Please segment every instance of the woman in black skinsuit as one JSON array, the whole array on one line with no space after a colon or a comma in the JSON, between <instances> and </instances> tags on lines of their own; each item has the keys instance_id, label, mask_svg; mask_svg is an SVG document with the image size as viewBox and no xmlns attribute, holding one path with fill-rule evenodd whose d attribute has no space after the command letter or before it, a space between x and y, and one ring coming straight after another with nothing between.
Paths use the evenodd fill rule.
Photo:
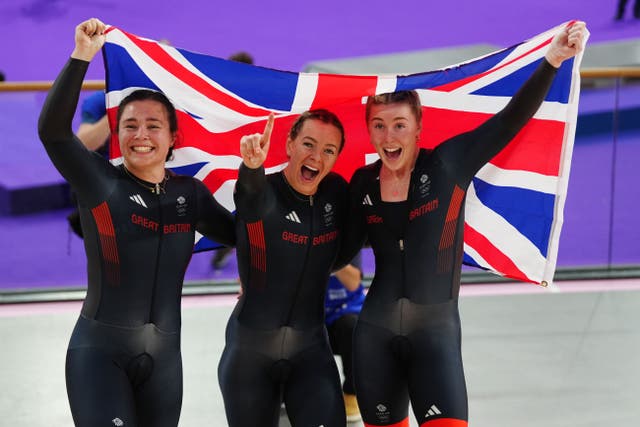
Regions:
<instances>
[{"instance_id":1,"label":"woman in black skinsuit","mask_svg":"<svg viewBox=\"0 0 640 427\"><path fill-rule=\"evenodd\" d=\"M351 209L345 253L340 259L349 259L367 237L374 251L376 262L375 275L354 332L354 371L357 399L365 426L408 427L408 402L410 401L419 426L450 427L466 427L468 423L467 395L461 356L461 333L458 306L464 223L464 202L467 189L477 171L507 145L539 108L561 63L582 50L586 30L583 22L576 22L555 36L538 68L504 109L476 129L449 139L432 150L418 149L422 118L420 101L417 92L399 92L370 97L367 103L366 120L371 141L380 157L380 161L357 170L351 181Z\"/></svg>"},{"instance_id":2,"label":"woman in black skinsuit","mask_svg":"<svg viewBox=\"0 0 640 427\"><path fill-rule=\"evenodd\" d=\"M243 293L228 322L226 333L226 345L219 365L218 374L229 427L278 426L281 398L285 403L292 426L345 426L346 418L339 375L328 340L324 320L324 299L327 282L338 251L347 204L347 183L339 176L330 172L344 143L344 131L336 116L325 110L312 110L302 114L291 128L286 144L289 163L283 171L266 175L263 164L267 154L273 121L271 116L263 133L242 137L240 149L243 159L234 195L236 206L237 258Z\"/></svg>"},{"instance_id":3,"label":"woman in black skinsuit","mask_svg":"<svg viewBox=\"0 0 640 427\"><path fill-rule=\"evenodd\" d=\"M104 44L105 25L95 18L77 25L75 32L75 48L48 95L39 120L39 135L53 163L77 194L88 264L88 285L86 297L68 347L66 366L67 391L74 421L77 426L177 426L179 418L182 398L182 366L180 348L180 304L183 278L192 253L195 230L223 244L232 245L235 240L233 217L215 200L205 186L195 178L175 175L164 168L176 138L177 120L174 107L162 93L145 90L134 91L119 105L117 131L124 163L116 168L98 154L87 150L70 129L83 79L90 61Z\"/></svg>"}]
</instances>

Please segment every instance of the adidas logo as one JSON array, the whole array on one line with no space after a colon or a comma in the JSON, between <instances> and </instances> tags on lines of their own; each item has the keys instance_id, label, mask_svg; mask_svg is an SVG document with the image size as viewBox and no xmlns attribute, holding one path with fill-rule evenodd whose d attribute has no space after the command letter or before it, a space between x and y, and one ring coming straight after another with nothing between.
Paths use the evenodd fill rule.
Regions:
<instances>
[{"instance_id":1,"label":"adidas logo","mask_svg":"<svg viewBox=\"0 0 640 427\"><path fill-rule=\"evenodd\" d=\"M436 415L441 415L441 411L434 405L432 405L425 415L425 418Z\"/></svg>"},{"instance_id":2,"label":"adidas logo","mask_svg":"<svg viewBox=\"0 0 640 427\"><path fill-rule=\"evenodd\" d=\"M366 205L373 206L373 204L371 200L369 195L367 194L366 194L362 202L363 205Z\"/></svg>"},{"instance_id":3,"label":"adidas logo","mask_svg":"<svg viewBox=\"0 0 640 427\"><path fill-rule=\"evenodd\" d=\"M297 223L301 223L301 221L296 212L295 211L291 211L290 213L285 216L285 218L293 222Z\"/></svg>"},{"instance_id":4,"label":"adidas logo","mask_svg":"<svg viewBox=\"0 0 640 427\"><path fill-rule=\"evenodd\" d=\"M130 199L131 200L140 205L146 208L147 208L147 205L139 194L134 194L129 197Z\"/></svg>"}]
</instances>

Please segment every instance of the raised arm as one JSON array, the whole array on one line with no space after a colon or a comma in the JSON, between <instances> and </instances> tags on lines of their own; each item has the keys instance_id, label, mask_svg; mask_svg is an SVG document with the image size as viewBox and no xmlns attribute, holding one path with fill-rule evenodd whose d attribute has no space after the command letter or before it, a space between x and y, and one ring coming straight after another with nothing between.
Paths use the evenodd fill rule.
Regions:
<instances>
[{"instance_id":1,"label":"raised arm","mask_svg":"<svg viewBox=\"0 0 640 427\"><path fill-rule=\"evenodd\" d=\"M72 129L72 121L77 105L82 83L90 61L104 43L104 34L105 25L97 19L90 19L77 26L75 30L75 48L69 60L61 71L48 95L39 118L38 127L39 136L45 147L49 156L56 167L78 193L86 202L101 196L95 193L95 180L104 175L100 172L109 166L104 160L88 151L74 135Z\"/></svg>"},{"instance_id":2,"label":"raised arm","mask_svg":"<svg viewBox=\"0 0 640 427\"><path fill-rule=\"evenodd\" d=\"M270 114L262 134L255 134L243 136L240 142L240 151L243 161L240 167L235 189L234 194L234 199L238 216L249 221L255 220L257 214L261 209L262 194L266 185L266 178L263 164L266 159L270 145L270 140L274 122L274 115Z\"/></svg>"},{"instance_id":3,"label":"raised arm","mask_svg":"<svg viewBox=\"0 0 640 427\"><path fill-rule=\"evenodd\" d=\"M577 21L568 25L555 36L544 58L555 68L559 68L564 61L573 57L584 50L585 39L588 33L585 22Z\"/></svg>"},{"instance_id":4,"label":"raised arm","mask_svg":"<svg viewBox=\"0 0 640 427\"><path fill-rule=\"evenodd\" d=\"M38 124L39 135L44 144L71 139L73 138L72 121L77 105L83 79L90 62L103 45L105 40L104 31L106 26L99 20L93 18L78 25L75 30L75 47L69 60L56 80L46 99Z\"/></svg>"},{"instance_id":5,"label":"raised arm","mask_svg":"<svg viewBox=\"0 0 640 427\"><path fill-rule=\"evenodd\" d=\"M543 61L531 77L526 81L518 92L499 114L506 127L510 128L514 136L537 111L544 99L554 79L556 70L561 66L564 61L573 57L584 48L584 41L586 29L584 22L576 22L556 34L553 39Z\"/></svg>"},{"instance_id":6,"label":"raised arm","mask_svg":"<svg viewBox=\"0 0 640 427\"><path fill-rule=\"evenodd\" d=\"M543 60L529 78L501 111L476 129L472 131L454 138L436 149L440 155L454 159L450 164L455 164L462 167L466 178L470 179L483 166L509 143L534 115L544 100L554 80L557 69L564 61L573 57L584 49L584 44L587 32L585 23L578 21L566 27L556 34L551 42Z\"/></svg>"}]
</instances>

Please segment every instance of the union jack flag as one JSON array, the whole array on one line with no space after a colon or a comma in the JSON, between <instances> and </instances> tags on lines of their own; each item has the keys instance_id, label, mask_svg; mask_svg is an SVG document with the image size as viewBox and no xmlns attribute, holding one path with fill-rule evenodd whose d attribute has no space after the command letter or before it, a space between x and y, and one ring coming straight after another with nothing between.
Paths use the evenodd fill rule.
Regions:
<instances>
[{"instance_id":1,"label":"union jack flag","mask_svg":"<svg viewBox=\"0 0 640 427\"><path fill-rule=\"evenodd\" d=\"M118 103L134 89L147 88L164 92L177 108L180 129L172 160L167 165L177 173L191 175L202 180L225 208L234 211L232 192L241 160L238 143L242 135L262 132L269 113L274 112L276 116L270 151L265 166L267 173L282 169L287 161L284 145L289 127L298 115L307 109L326 108L337 114L345 126L346 145L334 169L348 179L356 168L376 160L377 156L369 143L364 118L364 103L366 96L399 90L418 90L423 106L422 147L433 147L450 137L475 127L503 108L542 59L553 36L564 24L522 43L470 61L433 71L409 75L342 75L289 72L238 63L169 46L110 27L103 53L105 59L108 115L113 130ZM576 125L579 90L580 55L562 65L544 102L536 114L511 143L477 174L468 190L466 202L465 248L464 262L510 278L536 283L551 283L554 274ZM122 161L116 134L112 133L111 154L114 164ZM197 235L195 250L212 248L214 243Z\"/></svg>"}]
</instances>

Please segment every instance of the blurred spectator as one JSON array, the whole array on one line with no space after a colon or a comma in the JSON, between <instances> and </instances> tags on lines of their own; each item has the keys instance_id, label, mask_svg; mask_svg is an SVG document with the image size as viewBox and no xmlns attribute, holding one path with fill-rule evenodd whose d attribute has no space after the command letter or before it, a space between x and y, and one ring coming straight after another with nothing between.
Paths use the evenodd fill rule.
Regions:
<instances>
[{"instance_id":1,"label":"blurred spectator","mask_svg":"<svg viewBox=\"0 0 640 427\"><path fill-rule=\"evenodd\" d=\"M228 60L249 64L254 64L254 60L252 56L248 53L243 51L239 51L229 56Z\"/></svg>"},{"instance_id":2,"label":"blurred spectator","mask_svg":"<svg viewBox=\"0 0 640 427\"><path fill-rule=\"evenodd\" d=\"M108 142L110 134L108 119L106 112L105 91L99 91L90 95L82 102L81 109L81 123L77 130L76 134L80 141L90 150L98 152L107 159L108 157ZM83 238L83 233L78 209L74 209L66 218L72 231L81 238ZM75 205L75 195L72 193L72 198Z\"/></svg>"},{"instance_id":3,"label":"blurred spectator","mask_svg":"<svg viewBox=\"0 0 640 427\"><path fill-rule=\"evenodd\" d=\"M361 256L359 253L349 264L337 271L330 277L325 300L325 321L333 354L341 356L344 381L343 386L343 394L346 414L348 422L360 421L361 417L356 397L353 373L353 346L352 339L355 326L365 298L364 289L362 283Z\"/></svg>"},{"instance_id":4,"label":"blurred spectator","mask_svg":"<svg viewBox=\"0 0 640 427\"><path fill-rule=\"evenodd\" d=\"M617 13L615 19L618 20L622 20L624 17L626 6L628 2L628 0L619 0L618 2L618 6ZM633 9L633 14L636 19L640 19L640 0L635 0L634 6Z\"/></svg>"}]
</instances>

